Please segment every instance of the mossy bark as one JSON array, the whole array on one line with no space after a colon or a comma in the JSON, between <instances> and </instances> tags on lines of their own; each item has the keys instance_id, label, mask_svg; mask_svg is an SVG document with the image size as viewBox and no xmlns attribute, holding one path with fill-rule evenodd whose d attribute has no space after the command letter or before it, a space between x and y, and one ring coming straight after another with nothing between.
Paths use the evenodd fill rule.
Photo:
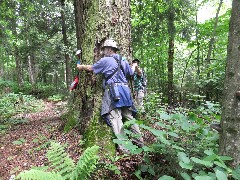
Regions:
<instances>
[{"instance_id":1,"label":"mossy bark","mask_svg":"<svg viewBox=\"0 0 240 180\"><path fill-rule=\"evenodd\" d=\"M105 40L109 38L112 38L117 41L122 55L130 58L132 54L131 47L130 10L130 0L91 0L93 1L85 0L75 0L74 2L77 43L78 49L82 49L82 64L93 64L101 58L101 48ZM86 72L80 72L80 83L78 91L77 91L79 103L79 112L80 130L84 138L86 148L95 144L102 147L102 152L111 154L115 152L115 144L112 143L113 134L110 128L101 120L100 113L102 95L103 91L102 86L102 79L100 76L96 76L92 73Z\"/></svg>"},{"instance_id":2,"label":"mossy bark","mask_svg":"<svg viewBox=\"0 0 240 180\"><path fill-rule=\"evenodd\" d=\"M234 158L233 163L232 161L232 166L237 166L240 162L240 99L238 99L237 92L240 92L240 75L239 71L240 63L240 1L236 0L233 0L233 4L231 17L230 22L229 40L228 49L227 62L226 75L224 85L223 106L222 119L221 124L222 132L220 138L220 152L221 154L230 156Z\"/></svg>"}]
</instances>

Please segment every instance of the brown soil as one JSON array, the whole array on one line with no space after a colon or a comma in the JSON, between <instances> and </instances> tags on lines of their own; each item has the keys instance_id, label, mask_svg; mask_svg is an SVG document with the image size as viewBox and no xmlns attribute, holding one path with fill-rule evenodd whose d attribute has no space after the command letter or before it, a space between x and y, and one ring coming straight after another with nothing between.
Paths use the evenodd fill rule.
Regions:
<instances>
[{"instance_id":1,"label":"brown soil","mask_svg":"<svg viewBox=\"0 0 240 180\"><path fill-rule=\"evenodd\" d=\"M76 164L82 152L79 144L81 136L76 128L67 133L62 132L64 123L60 117L64 111L64 104L49 102L45 102L45 108L42 112L25 114L20 114L15 117L18 119L28 119L27 123L23 123L12 126L5 134L1 134L0 139L0 180L9 180L23 171L31 169L33 167L48 166L48 161L46 157L46 153L50 140L53 140L62 144L67 144L66 151L75 162ZM118 179L131 180L139 179L134 174L134 173L143 160L142 155L134 155L119 159L119 160L114 163L121 172L121 175L117 175L112 172L100 167L97 170L91 177L91 179L95 180L108 178L118 180ZM149 142L154 141L153 137L148 133L144 133L144 139ZM104 164L108 163L109 159L101 159L100 162ZM13 143L20 140L24 143L21 144Z\"/></svg>"},{"instance_id":2,"label":"brown soil","mask_svg":"<svg viewBox=\"0 0 240 180\"><path fill-rule=\"evenodd\" d=\"M71 158L77 162L80 156L81 150L79 146L79 141L81 138L77 130L73 130L68 133L61 132L63 121L59 118L63 111L64 104L57 103L57 104L50 102L45 102L45 110L37 113L21 114L16 117L18 119L28 119L27 123L23 123L16 125L11 126L9 130L5 134L1 134L0 141L0 160L1 164L0 169L0 180L9 180L11 176L17 175L20 171L27 170L34 166L42 166L47 165L46 151L49 140L54 140L62 144L68 143L66 150ZM20 144L16 144L13 142L20 139L24 143Z\"/></svg>"}]
</instances>

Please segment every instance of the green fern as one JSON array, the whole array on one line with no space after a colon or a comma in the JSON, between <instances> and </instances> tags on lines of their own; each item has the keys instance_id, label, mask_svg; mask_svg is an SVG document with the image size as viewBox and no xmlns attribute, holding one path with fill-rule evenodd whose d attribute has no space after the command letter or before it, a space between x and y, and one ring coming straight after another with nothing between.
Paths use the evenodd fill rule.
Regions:
<instances>
[{"instance_id":1,"label":"green fern","mask_svg":"<svg viewBox=\"0 0 240 180\"><path fill-rule=\"evenodd\" d=\"M80 158L77 164L77 166L70 179L85 180L96 167L96 165L99 159L99 156L96 155L99 149L99 146L94 146L85 150L83 155Z\"/></svg>"},{"instance_id":2,"label":"green fern","mask_svg":"<svg viewBox=\"0 0 240 180\"><path fill-rule=\"evenodd\" d=\"M51 144L50 148L47 153L47 155L46 155L51 165L50 166L53 170L54 172L58 172L60 175L66 179L71 178L68 176L72 173L75 168L74 162L73 161L64 150L64 147L59 144L60 143L51 142Z\"/></svg>"},{"instance_id":3,"label":"green fern","mask_svg":"<svg viewBox=\"0 0 240 180\"><path fill-rule=\"evenodd\" d=\"M64 180L64 178L59 174L52 172L46 172L39 170L32 169L30 170L21 172L16 178L18 179L25 180L48 180L46 179L51 180Z\"/></svg>"},{"instance_id":4,"label":"green fern","mask_svg":"<svg viewBox=\"0 0 240 180\"><path fill-rule=\"evenodd\" d=\"M97 155L99 147L98 146L94 146L86 149L83 154L80 158L76 166L75 165L72 159L65 153L64 149L65 148L58 143L52 142L50 148L47 153L48 161L49 159L51 170L52 168L52 172L45 172L41 170L36 170L32 169L27 171L22 172L15 178L17 179L28 180L44 180L48 179L51 180L80 179L82 180L87 179L91 172L93 172L99 159L99 156Z\"/></svg>"}]
</instances>

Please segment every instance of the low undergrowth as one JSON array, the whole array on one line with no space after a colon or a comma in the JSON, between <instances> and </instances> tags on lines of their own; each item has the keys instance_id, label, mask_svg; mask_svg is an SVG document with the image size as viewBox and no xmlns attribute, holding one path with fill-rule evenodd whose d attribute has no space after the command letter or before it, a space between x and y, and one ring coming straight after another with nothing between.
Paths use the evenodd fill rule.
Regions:
<instances>
[{"instance_id":1,"label":"low undergrowth","mask_svg":"<svg viewBox=\"0 0 240 180\"><path fill-rule=\"evenodd\" d=\"M180 179L189 180L194 179L199 180L204 179L217 179L221 180L234 179L240 179L240 166L233 169L227 164L233 159L227 156L221 156L218 152L218 144L219 136L218 132L210 128L211 123L219 122L221 112L219 103L213 102L201 102L200 106L194 109L185 108L180 106L173 109L169 112L168 108L165 104L161 104L157 94L149 93L147 101L145 104L146 115L142 118L126 122L124 125L126 134L125 139L121 141L117 139L112 140L117 144L123 144L131 153L126 155L107 156L97 162L94 163L95 167L94 171L89 175L89 179L102 179L106 178L113 179L141 179L139 180L156 179L163 180ZM132 143L131 138L135 135L130 131L126 129L135 123L139 124L144 135L145 144L143 147L139 147Z\"/></svg>"},{"instance_id":2,"label":"low undergrowth","mask_svg":"<svg viewBox=\"0 0 240 180\"><path fill-rule=\"evenodd\" d=\"M15 115L24 113L37 112L43 110L44 106L44 102L30 95L25 95L21 93L17 94L13 93L8 93L0 95L0 133L3 133L9 126L27 122L27 119L14 117Z\"/></svg>"}]
</instances>

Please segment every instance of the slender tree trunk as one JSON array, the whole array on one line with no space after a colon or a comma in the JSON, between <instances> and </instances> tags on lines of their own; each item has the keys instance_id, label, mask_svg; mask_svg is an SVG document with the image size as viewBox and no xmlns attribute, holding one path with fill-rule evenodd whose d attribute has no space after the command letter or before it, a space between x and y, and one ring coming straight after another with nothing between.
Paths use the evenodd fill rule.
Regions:
<instances>
[{"instance_id":1,"label":"slender tree trunk","mask_svg":"<svg viewBox=\"0 0 240 180\"><path fill-rule=\"evenodd\" d=\"M68 48L68 44L67 31L66 22L64 8L65 10L65 0L61 0L61 4L62 8L61 12L62 26L63 41L66 48ZM70 61L70 57L68 53L69 52L65 52L65 67L66 65L65 75L67 87L68 87L71 82L71 72Z\"/></svg>"},{"instance_id":2,"label":"slender tree trunk","mask_svg":"<svg viewBox=\"0 0 240 180\"><path fill-rule=\"evenodd\" d=\"M74 2L77 44L78 49L82 49L82 59L83 64L92 64L98 60L101 55L101 48L105 40L109 38L112 38L117 41L120 48L120 54L128 58L132 57L131 44L130 9L130 0L91 0L93 1L85 0L75 0ZM79 101L79 112L80 130L84 137L87 146L97 144L107 151L111 151L111 149L115 149L115 145L111 142L112 134L112 130L106 126L106 123L98 123L102 122L99 110L101 104L102 92L102 85L101 78L98 76L94 77L92 73L81 72L80 75L79 95L77 98Z\"/></svg>"},{"instance_id":3,"label":"slender tree trunk","mask_svg":"<svg viewBox=\"0 0 240 180\"><path fill-rule=\"evenodd\" d=\"M18 84L19 87L22 87L24 83L23 76L22 63L20 58L19 55L18 47L16 45L14 48L14 54L16 65L16 70L17 74L16 72Z\"/></svg>"},{"instance_id":4,"label":"slender tree trunk","mask_svg":"<svg viewBox=\"0 0 240 180\"><path fill-rule=\"evenodd\" d=\"M0 57L1 55L0 59L1 57L2 61L0 61L0 77L5 80L6 80L5 77L6 71L5 73L5 68L4 63L5 63L4 59L5 55L2 50L1 53Z\"/></svg>"},{"instance_id":5,"label":"slender tree trunk","mask_svg":"<svg viewBox=\"0 0 240 180\"><path fill-rule=\"evenodd\" d=\"M198 34L199 36L198 22L198 18L197 11L196 12L195 18L196 26L195 24L196 28L196 32L195 37L196 35L197 52L197 58L196 56L197 63L196 61L197 69L197 79L199 82L200 78L200 47L199 38ZM197 9L197 5L196 4L197 4L197 0L195 0L195 8ZM198 87L197 89L198 91L199 96L200 94L200 87Z\"/></svg>"},{"instance_id":6,"label":"slender tree trunk","mask_svg":"<svg viewBox=\"0 0 240 180\"><path fill-rule=\"evenodd\" d=\"M31 51L30 54L28 56L28 70L29 80L32 85L35 86L36 82L36 78L35 65L35 60L34 55Z\"/></svg>"},{"instance_id":7,"label":"slender tree trunk","mask_svg":"<svg viewBox=\"0 0 240 180\"><path fill-rule=\"evenodd\" d=\"M23 73L22 64L19 54L19 50L17 44L17 42L14 47L14 54L16 65L16 73L18 85L20 87L22 87L24 83L23 77ZM15 39L17 39L18 34L17 33L17 24L15 19L12 19L12 22L14 27L13 28L13 32L12 30L14 37L15 35Z\"/></svg>"},{"instance_id":8,"label":"slender tree trunk","mask_svg":"<svg viewBox=\"0 0 240 180\"><path fill-rule=\"evenodd\" d=\"M162 92L162 88L163 86L162 82L160 78L160 75L157 76L158 86L157 86L159 90L159 92ZM163 74L164 72L163 70L161 73L162 63L160 60L160 58L158 55L157 59L159 67L158 65L158 71L157 75L158 73ZM157 55L157 51L158 51L156 48L156 53ZM147 67L149 67L148 65Z\"/></svg>"},{"instance_id":9,"label":"slender tree trunk","mask_svg":"<svg viewBox=\"0 0 240 180\"><path fill-rule=\"evenodd\" d=\"M209 43L209 47L206 61L207 63L207 68L209 68L211 62L210 61L211 56L213 49L213 48L215 41L216 30L218 22L218 18L219 14L223 1L224 0L220 0L220 1L217 11L215 19L213 33ZM210 100L212 98L210 97L211 91L211 87L209 83L206 86L206 100ZM210 79L210 69L208 69L207 78Z\"/></svg>"},{"instance_id":10,"label":"slender tree trunk","mask_svg":"<svg viewBox=\"0 0 240 180\"><path fill-rule=\"evenodd\" d=\"M30 32L31 34L31 25L30 27L31 20L30 16L26 16L28 17L28 21L26 23L26 28L28 31L26 37L26 41L28 49L28 54L27 58L28 64L28 75L30 83L33 85L33 89L35 88L36 80L35 63L34 51L33 46L32 38Z\"/></svg>"},{"instance_id":11,"label":"slender tree trunk","mask_svg":"<svg viewBox=\"0 0 240 180\"><path fill-rule=\"evenodd\" d=\"M173 71L174 53L174 44L175 30L174 19L175 14L174 9L173 10L171 6L168 13L168 29L169 39L168 60L167 66L168 68L168 102L169 106L172 106L174 102L174 97L173 80Z\"/></svg>"},{"instance_id":12,"label":"slender tree trunk","mask_svg":"<svg viewBox=\"0 0 240 180\"><path fill-rule=\"evenodd\" d=\"M47 68L45 64L41 70L41 74L42 82L46 84L47 84Z\"/></svg>"},{"instance_id":13,"label":"slender tree trunk","mask_svg":"<svg viewBox=\"0 0 240 180\"><path fill-rule=\"evenodd\" d=\"M229 40L227 56L227 63L225 79L224 85L223 104L222 117L221 124L222 132L220 138L220 152L221 154L233 157L232 166L237 166L240 162L240 75L239 71L240 63L240 53L239 49L240 45L240 0L233 0L232 7L232 12L230 20Z\"/></svg>"}]
</instances>

